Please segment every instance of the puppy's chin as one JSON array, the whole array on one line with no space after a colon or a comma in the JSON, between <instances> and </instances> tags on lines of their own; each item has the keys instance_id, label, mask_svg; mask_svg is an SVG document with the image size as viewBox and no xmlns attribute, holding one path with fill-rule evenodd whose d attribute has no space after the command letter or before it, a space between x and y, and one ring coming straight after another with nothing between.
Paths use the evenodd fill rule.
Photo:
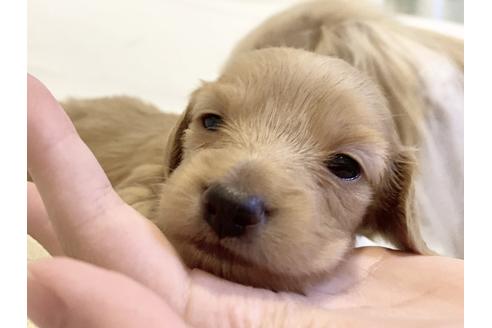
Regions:
<instances>
[{"instance_id":1,"label":"puppy's chin","mask_svg":"<svg viewBox=\"0 0 492 328\"><path fill-rule=\"evenodd\" d=\"M240 255L225 245L220 240L212 241L207 238L196 237L174 236L170 240L188 267L201 269L215 275L234 282L253 287L269 289L275 291L286 291L299 293L303 293L308 289L329 278L331 273L335 269L347 252L353 247L353 240L348 240L338 243L336 258L327 259L326 264L322 269L317 269L308 270L309 264L303 263L292 263L292 265L298 265L291 271L296 273L278 272L269 267L269 263L256 263L254 259Z\"/></svg>"}]
</instances>

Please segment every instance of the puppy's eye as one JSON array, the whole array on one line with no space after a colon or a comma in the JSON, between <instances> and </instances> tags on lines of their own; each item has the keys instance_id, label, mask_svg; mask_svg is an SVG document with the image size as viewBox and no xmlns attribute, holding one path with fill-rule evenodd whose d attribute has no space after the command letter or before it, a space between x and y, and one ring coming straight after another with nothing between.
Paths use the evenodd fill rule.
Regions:
<instances>
[{"instance_id":1,"label":"puppy's eye","mask_svg":"<svg viewBox=\"0 0 492 328\"><path fill-rule=\"evenodd\" d=\"M360 176L361 172L361 168L358 162L351 157L347 155L343 154L336 154L333 158L326 162L327 168L334 174L338 177L345 180L352 180L356 179Z\"/></svg>"},{"instance_id":2,"label":"puppy's eye","mask_svg":"<svg viewBox=\"0 0 492 328\"><path fill-rule=\"evenodd\" d=\"M204 128L208 130L215 131L219 128L222 122L223 121L221 116L214 114L206 114L202 116L202 123Z\"/></svg>"}]
</instances>

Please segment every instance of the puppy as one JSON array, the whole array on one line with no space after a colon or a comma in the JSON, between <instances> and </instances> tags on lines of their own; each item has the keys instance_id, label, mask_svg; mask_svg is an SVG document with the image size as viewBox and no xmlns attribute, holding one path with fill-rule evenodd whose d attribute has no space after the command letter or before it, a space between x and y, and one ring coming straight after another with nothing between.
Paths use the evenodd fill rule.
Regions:
<instances>
[{"instance_id":1,"label":"puppy","mask_svg":"<svg viewBox=\"0 0 492 328\"><path fill-rule=\"evenodd\" d=\"M422 254L432 254L422 235L419 222L424 221L424 230L437 233L438 245L460 257L462 249L462 164L459 120L462 108L463 67L462 46L458 41L402 26L377 12L358 5L351 7L344 1L325 1L300 5L270 19L240 42L216 81L205 83L193 93L186 111L179 117L159 112L156 108L133 99L117 98L66 102L64 106L74 122L79 133L95 154L122 198L155 223L173 244L188 266L200 268L230 280L257 287L300 292L329 276L353 246L356 234L379 235L399 249Z\"/></svg>"}]
</instances>

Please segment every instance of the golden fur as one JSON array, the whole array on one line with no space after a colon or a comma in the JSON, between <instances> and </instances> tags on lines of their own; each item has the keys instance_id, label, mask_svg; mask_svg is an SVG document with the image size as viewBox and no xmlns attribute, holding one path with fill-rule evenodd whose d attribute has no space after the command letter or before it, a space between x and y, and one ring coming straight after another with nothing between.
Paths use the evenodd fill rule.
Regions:
<instances>
[{"instance_id":1,"label":"golden fur","mask_svg":"<svg viewBox=\"0 0 492 328\"><path fill-rule=\"evenodd\" d=\"M82 138L94 152L118 192L126 201L159 226L190 267L198 267L228 279L250 285L280 290L301 291L329 274L353 245L355 233L379 234L401 249L423 254L431 253L421 237L414 199L415 153L420 141L419 124L432 106L427 100L418 72L419 68L407 50L416 45L427 51L444 53L459 70L463 69L462 44L452 39L402 26L377 11L346 1L323 1L298 6L270 19L239 43L217 81L205 83L193 93L186 111L180 116L161 113L152 106L130 98L112 98L93 100L74 100L63 103ZM231 184L247 192L261 195L272 210L266 225L244 237L219 240L201 216L201 196L204 189L215 181ZM324 162L336 153L348 153L362 165L362 177L355 181L340 180L325 168ZM201 116L206 113L221 114L225 124L216 132L206 131L201 124Z\"/></svg>"}]
</instances>

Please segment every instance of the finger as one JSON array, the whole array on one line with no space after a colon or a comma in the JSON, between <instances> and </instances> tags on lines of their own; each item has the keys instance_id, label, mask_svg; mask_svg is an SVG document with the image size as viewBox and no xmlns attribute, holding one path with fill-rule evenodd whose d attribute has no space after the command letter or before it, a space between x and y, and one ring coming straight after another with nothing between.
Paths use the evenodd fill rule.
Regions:
<instances>
[{"instance_id":1,"label":"finger","mask_svg":"<svg viewBox=\"0 0 492 328\"><path fill-rule=\"evenodd\" d=\"M28 272L28 317L40 327L110 327L120 328L131 327L185 327L184 322L163 300L151 291L127 277L121 274L99 268L89 264L65 258L56 258L30 263Z\"/></svg>"},{"instance_id":2,"label":"finger","mask_svg":"<svg viewBox=\"0 0 492 328\"><path fill-rule=\"evenodd\" d=\"M28 220L27 229L28 234L39 242L52 256L63 255L63 252L54 230L46 212L44 205L35 185L28 181L28 209L27 216Z\"/></svg>"},{"instance_id":3,"label":"finger","mask_svg":"<svg viewBox=\"0 0 492 328\"><path fill-rule=\"evenodd\" d=\"M28 167L45 205L49 216L64 252L68 255L87 261L112 270L120 271L162 294L175 309L181 312L184 308L188 284L188 273L169 243L155 226L122 201L113 190L106 176L91 152L78 136L74 128L64 111L45 87L33 77L28 77Z\"/></svg>"},{"instance_id":4,"label":"finger","mask_svg":"<svg viewBox=\"0 0 492 328\"><path fill-rule=\"evenodd\" d=\"M87 147L81 142L67 116L46 88L38 81L28 76L28 168L47 207L48 212L52 211L55 215L51 216L56 230L66 230L70 231L83 225L85 221L97 216L107 205L118 206L120 202L117 197L111 191L111 185ZM73 216L74 211L84 215ZM58 220L61 216L65 220Z\"/></svg>"}]
</instances>

